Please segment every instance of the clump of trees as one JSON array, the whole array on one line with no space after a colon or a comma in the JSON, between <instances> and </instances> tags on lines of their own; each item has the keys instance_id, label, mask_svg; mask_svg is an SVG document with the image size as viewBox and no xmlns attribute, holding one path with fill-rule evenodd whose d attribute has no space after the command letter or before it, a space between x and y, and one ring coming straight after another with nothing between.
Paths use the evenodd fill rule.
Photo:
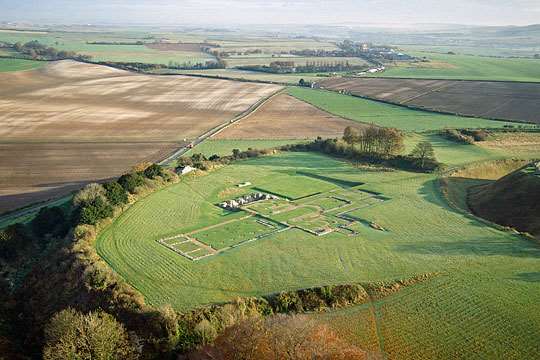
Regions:
<instances>
[{"instance_id":1,"label":"clump of trees","mask_svg":"<svg viewBox=\"0 0 540 360\"><path fill-rule=\"evenodd\" d=\"M442 165L434 159L424 159L424 161L418 161L414 154L406 155L401 155L397 153L403 149L402 139L399 132L385 130L378 132L373 132L373 137L371 131L367 130L366 135L362 135L362 132L351 128L344 132L344 139L324 139L319 138L311 142L300 144L282 146L279 149L283 151L316 151L338 157L346 158L356 162L378 165L411 171L432 172L440 169Z\"/></svg>"},{"instance_id":2,"label":"clump of trees","mask_svg":"<svg viewBox=\"0 0 540 360\"><path fill-rule=\"evenodd\" d=\"M362 152L362 153L375 155L383 157L389 157L398 154L403 150L404 146L403 142L404 138L403 133L394 128L387 128L370 125L362 128L347 127L344 131L343 139L346 143Z\"/></svg>"},{"instance_id":3,"label":"clump of trees","mask_svg":"<svg viewBox=\"0 0 540 360\"><path fill-rule=\"evenodd\" d=\"M72 359L94 359L99 360L120 359L131 360L138 359L141 351L137 338L130 336L124 326L112 316L102 311L91 312L84 314L71 308L67 308L54 315L45 328L45 346L43 352L43 360Z\"/></svg>"},{"instance_id":4,"label":"clump of trees","mask_svg":"<svg viewBox=\"0 0 540 360\"><path fill-rule=\"evenodd\" d=\"M243 70L282 74L291 73L305 73L328 72L360 71L366 69L366 65L354 65L346 61L315 61L307 62L303 65L298 65L291 61L275 61L267 65L249 65L236 67L241 70Z\"/></svg>"},{"instance_id":5,"label":"clump of trees","mask_svg":"<svg viewBox=\"0 0 540 360\"><path fill-rule=\"evenodd\" d=\"M78 54L76 52L70 51L58 50L52 47L42 44L38 40L33 40L24 44L20 43L13 44L13 49L18 52L32 59L37 60L54 60L73 59L83 61L89 61L92 57L88 55Z\"/></svg>"},{"instance_id":6,"label":"clump of trees","mask_svg":"<svg viewBox=\"0 0 540 360\"><path fill-rule=\"evenodd\" d=\"M467 144L474 144L475 142L486 141L489 136L489 132L485 130L479 129L446 129L441 132L442 136L450 140L458 143Z\"/></svg>"},{"instance_id":7,"label":"clump of trees","mask_svg":"<svg viewBox=\"0 0 540 360\"><path fill-rule=\"evenodd\" d=\"M230 360L236 359L253 360L264 360L285 359L296 360L329 359L341 360L366 359L366 353L359 348L348 344L342 340L327 326L305 316L294 315L296 316L277 315L265 318L257 317L249 318L226 329L215 341L214 345L203 348L189 358L203 360L217 359Z\"/></svg>"}]
</instances>

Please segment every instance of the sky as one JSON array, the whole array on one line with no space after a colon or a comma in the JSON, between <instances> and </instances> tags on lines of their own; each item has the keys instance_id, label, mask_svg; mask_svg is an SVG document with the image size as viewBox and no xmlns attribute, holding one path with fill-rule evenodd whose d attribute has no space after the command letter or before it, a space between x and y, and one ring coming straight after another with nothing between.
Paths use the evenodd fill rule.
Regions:
<instances>
[{"instance_id":1,"label":"sky","mask_svg":"<svg viewBox=\"0 0 540 360\"><path fill-rule=\"evenodd\" d=\"M173 25L196 25L301 24L359 24L374 25L433 23L480 25L524 25L540 23L540 0L197 0L23 0L0 0L0 21L69 24L150 24Z\"/></svg>"}]
</instances>

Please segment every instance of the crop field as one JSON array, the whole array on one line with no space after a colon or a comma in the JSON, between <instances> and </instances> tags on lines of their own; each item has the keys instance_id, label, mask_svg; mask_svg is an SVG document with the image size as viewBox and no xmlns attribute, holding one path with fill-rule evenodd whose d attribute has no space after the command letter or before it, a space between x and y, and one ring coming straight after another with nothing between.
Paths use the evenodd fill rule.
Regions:
<instances>
[{"instance_id":1,"label":"crop field","mask_svg":"<svg viewBox=\"0 0 540 360\"><path fill-rule=\"evenodd\" d=\"M216 170L204 176L192 177L155 193L136 203L103 232L96 243L98 253L124 278L143 293L147 301L154 305L170 303L179 310L199 305L230 300L236 296L251 296L320 285L388 280L429 272L438 272L442 275L427 282L409 287L392 296L355 308L318 315L336 326L350 339L371 345L373 351L382 351L389 358L475 358L484 353L494 358L533 358L539 349L537 339L540 334L540 309L536 300L540 295L540 283L534 280L540 263L540 246L513 234L497 230L448 206L439 193L436 175L411 173L399 171L381 172L353 167L346 163L312 153L284 153L277 155L242 161ZM195 262L160 244L157 240L238 219L246 214L228 214L215 205L238 183L249 181L257 188L269 187L278 179L289 179L289 187L293 190L295 180L303 181L306 176L311 180L325 178L327 185L309 185L312 193L324 192L311 199L303 198L292 211L279 202L257 205L261 214L275 212L277 216L293 211L287 219L301 226L325 227L324 221L340 211L330 210L313 222L301 217L317 211L296 210L310 204L324 205L335 189L337 199L357 194L362 200L379 193L389 200L354 211L364 222L356 222L354 234L335 231L318 237L296 227ZM438 149L439 156L450 158L461 155L460 161L476 159L468 147L456 145L450 154L445 146ZM376 223L386 231L374 230L366 223ZM204 236L220 240L220 234L215 232ZM255 233L259 231L250 224L244 231ZM342 184L354 184L362 184L344 189ZM480 158L485 149L478 148Z\"/></svg>"},{"instance_id":2,"label":"crop field","mask_svg":"<svg viewBox=\"0 0 540 360\"><path fill-rule=\"evenodd\" d=\"M73 51L78 53L93 56L92 61L137 62L163 64L167 65L171 61L180 63L189 62L203 62L214 58L213 57L200 51L188 51L184 50L168 51L162 51L141 45L92 44L95 42L129 42L134 43L138 41L149 42L146 38L148 34L135 32L131 33L116 32L106 33L78 32L32 32L26 31L4 32L0 31L0 41L4 41L12 43L20 42L23 43L34 40L60 50Z\"/></svg>"},{"instance_id":3,"label":"crop field","mask_svg":"<svg viewBox=\"0 0 540 360\"><path fill-rule=\"evenodd\" d=\"M409 54L419 57L426 57L430 62L400 63L396 63L378 76L387 77L396 77L426 79L477 80L516 81L531 82L536 82L540 81L540 60L536 59L522 59L502 58L462 55L454 55L426 52L409 52Z\"/></svg>"},{"instance_id":4,"label":"crop field","mask_svg":"<svg viewBox=\"0 0 540 360\"><path fill-rule=\"evenodd\" d=\"M46 63L42 62L29 60L18 59L4 58L0 58L0 72L6 72L19 71L30 70L38 68L44 65Z\"/></svg>"},{"instance_id":5,"label":"crop field","mask_svg":"<svg viewBox=\"0 0 540 360\"><path fill-rule=\"evenodd\" d=\"M449 128L498 128L516 124L507 122L440 114L432 112L410 109L398 106L322 90L315 90L303 88L292 88L288 90L290 95L307 102L329 113L362 123L373 123L380 126L396 128L407 131L422 131Z\"/></svg>"},{"instance_id":6,"label":"crop field","mask_svg":"<svg viewBox=\"0 0 540 360\"><path fill-rule=\"evenodd\" d=\"M195 138L212 128L227 121L248 108L254 103L278 90L277 86L185 77L160 77L139 75L104 67L63 60L33 71L0 73L0 82L11 84L0 88L0 120L3 125L0 129L1 162L0 187L0 212L66 194L87 182L116 176L141 161L156 161L165 157L189 139Z\"/></svg>"},{"instance_id":7,"label":"crop field","mask_svg":"<svg viewBox=\"0 0 540 360\"><path fill-rule=\"evenodd\" d=\"M347 126L360 127L363 126L353 121L340 118L325 112L305 102L299 100L292 96L285 94L280 94L264 105L258 110L234 125L219 133L215 138L218 139L302 139L315 138L319 136L324 137L337 137L342 135L344 130Z\"/></svg>"},{"instance_id":8,"label":"crop field","mask_svg":"<svg viewBox=\"0 0 540 360\"><path fill-rule=\"evenodd\" d=\"M479 143L479 146L483 147L492 151L497 151L512 155L521 158L540 158L540 132L533 133L519 132L514 133L498 133L491 135L487 141Z\"/></svg>"},{"instance_id":9,"label":"crop field","mask_svg":"<svg viewBox=\"0 0 540 360\"><path fill-rule=\"evenodd\" d=\"M393 79L374 78L356 79L334 78L334 79L322 81L321 85L328 89L335 90L348 90L354 94L405 105L410 105L431 110L447 112L464 115L518 121L540 123L540 84L530 83L458 81L442 80Z\"/></svg>"}]
</instances>

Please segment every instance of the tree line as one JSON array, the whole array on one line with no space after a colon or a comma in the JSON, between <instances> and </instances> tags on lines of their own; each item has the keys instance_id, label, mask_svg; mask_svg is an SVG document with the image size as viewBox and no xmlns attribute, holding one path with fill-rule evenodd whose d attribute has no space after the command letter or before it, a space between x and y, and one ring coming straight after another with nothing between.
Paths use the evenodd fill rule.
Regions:
<instances>
[{"instance_id":1,"label":"tree line","mask_svg":"<svg viewBox=\"0 0 540 360\"><path fill-rule=\"evenodd\" d=\"M33 40L23 44L19 42L13 45L13 49L17 52L24 55L29 58L35 60L58 60L71 59L85 61L89 61L92 57L88 55L79 54L75 52L71 51L59 50L49 46L42 44L38 40Z\"/></svg>"}]
</instances>

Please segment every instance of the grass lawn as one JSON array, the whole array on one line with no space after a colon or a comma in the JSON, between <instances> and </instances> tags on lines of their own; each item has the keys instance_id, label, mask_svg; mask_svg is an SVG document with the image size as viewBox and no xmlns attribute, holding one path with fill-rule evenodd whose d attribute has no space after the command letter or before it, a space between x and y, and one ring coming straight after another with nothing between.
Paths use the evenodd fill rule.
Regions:
<instances>
[{"instance_id":1,"label":"grass lawn","mask_svg":"<svg viewBox=\"0 0 540 360\"><path fill-rule=\"evenodd\" d=\"M242 220L229 223L211 229L205 230L192 234L192 237L218 250L235 245L240 243L271 232L277 229L257 222L257 218L253 217L245 220Z\"/></svg>"},{"instance_id":2,"label":"grass lawn","mask_svg":"<svg viewBox=\"0 0 540 360\"><path fill-rule=\"evenodd\" d=\"M21 71L35 69L43 66L47 62L28 60L22 59L0 58L0 72L4 72Z\"/></svg>"},{"instance_id":3,"label":"grass lawn","mask_svg":"<svg viewBox=\"0 0 540 360\"><path fill-rule=\"evenodd\" d=\"M289 176L294 173L290 173L279 176L276 174L271 178L259 185L256 185L256 189L282 197L292 199L296 199L322 192L333 190L337 188L336 186L328 182L311 178L307 176Z\"/></svg>"},{"instance_id":4,"label":"grass lawn","mask_svg":"<svg viewBox=\"0 0 540 360\"><path fill-rule=\"evenodd\" d=\"M411 54L418 57L426 57L431 62L423 63L405 63L390 67L378 76L386 77L424 78L447 79L486 80L515 81L536 82L540 81L540 60L536 59L518 59L487 57L466 55L453 55L437 53L419 52L412 52Z\"/></svg>"},{"instance_id":5,"label":"grass lawn","mask_svg":"<svg viewBox=\"0 0 540 360\"><path fill-rule=\"evenodd\" d=\"M380 126L397 128L406 131L422 131L449 128L496 128L516 124L507 122L440 114L425 111L415 110L351 96L343 95L334 92L296 87L290 87L288 91L290 95L307 102L330 113L363 123L373 123Z\"/></svg>"},{"instance_id":6,"label":"grass lawn","mask_svg":"<svg viewBox=\"0 0 540 360\"><path fill-rule=\"evenodd\" d=\"M390 358L502 358L534 358L538 353L538 338L540 334L540 283L537 279L540 266L540 245L508 233L499 231L450 208L440 196L435 175L403 172L381 172L357 169L346 163L313 153L284 153L279 155L241 161L203 176L190 178L155 193L136 203L101 234L96 244L99 254L125 279L143 293L148 303L155 305L170 303L177 309L186 309L203 304L230 300L237 296L259 295L326 284L375 281L409 277L419 273L442 272L442 276L428 282L407 288L395 295L375 303L373 310L361 307L346 309L346 317L337 312L319 315L340 325L341 330L360 343L366 342L386 352ZM382 232L360 227L357 237L334 233L319 237L293 229L194 263L159 244L154 240L176 233L224 221L228 216L212 204L218 201L220 192L237 183L248 180L256 186L289 176L292 184L297 171L315 173L324 177L366 183L361 188L382 193L392 199L377 206L362 209L362 218L377 223L388 231ZM460 157L459 162L481 158L483 149L477 154L457 144L452 151L440 146L439 155L450 159Z\"/></svg>"}]
</instances>

